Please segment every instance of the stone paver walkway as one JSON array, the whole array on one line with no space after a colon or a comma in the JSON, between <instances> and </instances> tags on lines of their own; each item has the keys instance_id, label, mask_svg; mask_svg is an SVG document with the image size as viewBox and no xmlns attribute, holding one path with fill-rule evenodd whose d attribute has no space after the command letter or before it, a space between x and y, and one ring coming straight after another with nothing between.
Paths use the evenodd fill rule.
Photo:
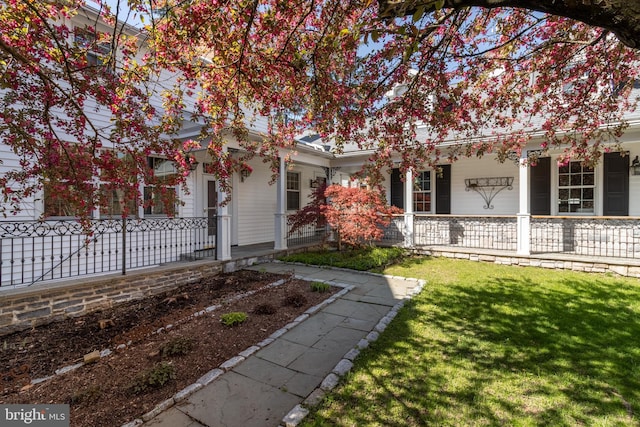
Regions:
<instances>
[{"instance_id":1,"label":"stone paver walkway","mask_svg":"<svg viewBox=\"0 0 640 427\"><path fill-rule=\"evenodd\" d=\"M145 427L264 427L284 425L295 426L306 413L305 405L317 403L351 367L351 362L363 348L373 341L392 319L405 300L422 288L422 281L335 269L329 269L275 262L257 265L253 269L279 273L294 271L296 276L305 280L325 282L345 288L339 294L320 306L309 310L289 325L258 345L244 351L237 357L226 362L143 417ZM143 425L143 420L136 420L126 426Z\"/></svg>"}]
</instances>

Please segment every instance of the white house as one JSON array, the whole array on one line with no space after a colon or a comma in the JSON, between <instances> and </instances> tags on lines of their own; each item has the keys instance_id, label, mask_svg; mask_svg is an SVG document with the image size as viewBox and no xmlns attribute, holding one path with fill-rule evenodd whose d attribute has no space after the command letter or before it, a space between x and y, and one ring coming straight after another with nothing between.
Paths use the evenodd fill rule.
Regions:
<instances>
[{"instance_id":1,"label":"white house","mask_svg":"<svg viewBox=\"0 0 640 427\"><path fill-rule=\"evenodd\" d=\"M176 187L176 195L182 201L174 215L169 216L160 205L146 208L138 207L136 216L128 219L113 219L96 209L93 216L94 234L87 236L84 229L60 207L48 206L46 194L40 194L22 201L22 211L10 220L0 222L0 287L24 286L43 281L147 267L183 259L215 256L219 260L231 259L231 248L268 243L275 249L283 249L317 235L313 227L293 236L288 233L287 216L304 206L319 181L349 185L351 176L360 169L371 153L348 148L338 156L312 134L301 136L294 153L281 152L282 158L292 153L293 165L281 161L278 180L271 184L271 169L258 158L249 161L249 168L232 176L231 194L225 194L205 166L212 161L206 149L192 151L196 162L187 179L188 192ZM492 154L479 158L463 158L452 164L441 164L439 173L431 169L401 175L398 169L388 170L385 184L387 201L406 210L387 232L388 241L414 247L457 247L509 251L522 255L540 252L634 259L640 259L640 197L640 130L640 114L627 116L630 126L622 138L625 155L609 152L595 168L584 167L578 161L559 167L556 161L561 151L544 152L535 167L523 166L522 162L530 150L539 150L543 138L532 129L533 137L520 157L500 164ZM21 166L8 146L0 142L0 174ZM172 163L160 157L150 156L149 163L158 174L172 173ZM266 119L251 123L250 134L259 143L267 128ZM178 136L187 140L199 132L199 123L185 122ZM229 134L225 148L234 155L241 156L241 146ZM108 119L99 111L91 110L92 119L108 128ZM87 15L74 18L74 25L86 25L95 12L88 8ZM141 193L153 198L153 190L141 184Z\"/></svg>"}]
</instances>

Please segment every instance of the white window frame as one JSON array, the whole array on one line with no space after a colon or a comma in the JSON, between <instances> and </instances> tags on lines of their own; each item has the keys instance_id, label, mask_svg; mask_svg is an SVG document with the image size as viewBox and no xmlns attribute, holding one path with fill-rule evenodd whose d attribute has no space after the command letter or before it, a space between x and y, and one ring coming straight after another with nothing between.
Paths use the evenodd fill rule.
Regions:
<instances>
[{"instance_id":1,"label":"white window frame","mask_svg":"<svg viewBox=\"0 0 640 427\"><path fill-rule=\"evenodd\" d=\"M557 177L555 181L557 190L556 201L557 211L558 215L596 215L596 201L598 196L597 189L597 171L595 167L589 167L582 165L580 161L570 161L565 167L559 166L556 171ZM563 200L566 200L567 211L562 210ZM585 198L585 193L591 191L591 198ZM591 208L585 207L585 202L591 202ZM574 211L570 211L574 205ZM562 171L566 166L566 171ZM580 170L576 170L579 166ZM591 175L591 179L587 178ZM566 197L562 194L565 193Z\"/></svg>"},{"instance_id":2,"label":"white window frame","mask_svg":"<svg viewBox=\"0 0 640 427\"><path fill-rule=\"evenodd\" d=\"M286 182L286 204L287 211L296 211L300 209L301 205L301 172L287 171ZM292 194L297 194L297 208L292 208L291 205L290 195L294 195ZM289 180L291 175L291 177L295 176L296 178L295 182ZM292 184L297 184L295 186Z\"/></svg>"},{"instance_id":3,"label":"white window frame","mask_svg":"<svg viewBox=\"0 0 640 427\"><path fill-rule=\"evenodd\" d=\"M413 211L418 213L431 213L433 209L433 183L431 171L420 171L414 178L413 190L412 192L413 196L411 202L413 206ZM429 210L418 209L418 202L424 206L425 202L429 204ZM420 196L424 200L417 201ZM426 183L428 184L428 188L424 188ZM424 199L425 197L429 199L426 202Z\"/></svg>"}]
</instances>

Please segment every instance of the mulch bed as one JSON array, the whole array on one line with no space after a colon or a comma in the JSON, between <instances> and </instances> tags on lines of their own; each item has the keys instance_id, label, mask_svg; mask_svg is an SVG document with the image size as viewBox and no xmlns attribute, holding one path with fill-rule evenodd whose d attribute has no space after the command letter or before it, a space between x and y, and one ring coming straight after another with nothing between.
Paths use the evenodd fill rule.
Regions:
<instances>
[{"instance_id":1,"label":"mulch bed","mask_svg":"<svg viewBox=\"0 0 640 427\"><path fill-rule=\"evenodd\" d=\"M335 292L335 287L324 293L313 292L309 283L289 276L249 270L223 274L152 297L119 305L109 309L54 323L0 338L0 403L66 403L71 405L71 426L88 427L117 426L137 418L233 356L259 342ZM57 369L81 362L87 353L110 349L113 353L96 361L33 386L31 380L53 375ZM244 312L249 315L247 321L232 327L222 325L219 316L230 312ZM198 317L193 314L215 305L221 306ZM280 280L285 282L277 286L267 286ZM154 373L145 377L140 376L154 369ZM163 385L153 384L166 381Z\"/></svg>"}]
</instances>

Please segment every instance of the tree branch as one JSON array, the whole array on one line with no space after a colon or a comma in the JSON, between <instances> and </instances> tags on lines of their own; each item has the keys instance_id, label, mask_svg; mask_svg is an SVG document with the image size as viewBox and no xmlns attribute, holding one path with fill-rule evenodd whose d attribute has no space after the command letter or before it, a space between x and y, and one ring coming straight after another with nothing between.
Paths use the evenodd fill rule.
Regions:
<instances>
[{"instance_id":1,"label":"tree branch","mask_svg":"<svg viewBox=\"0 0 640 427\"><path fill-rule=\"evenodd\" d=\"M622 43L631 48L640 49L640 0L608 0L596 2L589 0L560 1L548 0L444 0L442 7L457 9L468 7L496 8L501 7L521 8L569 18L594 26L603 28L615 34ZM389 19L410 15L421 9L427 12L434 11L437 2L432 0L378 0L380 18Z\"/></svg>"}]
</instances>

